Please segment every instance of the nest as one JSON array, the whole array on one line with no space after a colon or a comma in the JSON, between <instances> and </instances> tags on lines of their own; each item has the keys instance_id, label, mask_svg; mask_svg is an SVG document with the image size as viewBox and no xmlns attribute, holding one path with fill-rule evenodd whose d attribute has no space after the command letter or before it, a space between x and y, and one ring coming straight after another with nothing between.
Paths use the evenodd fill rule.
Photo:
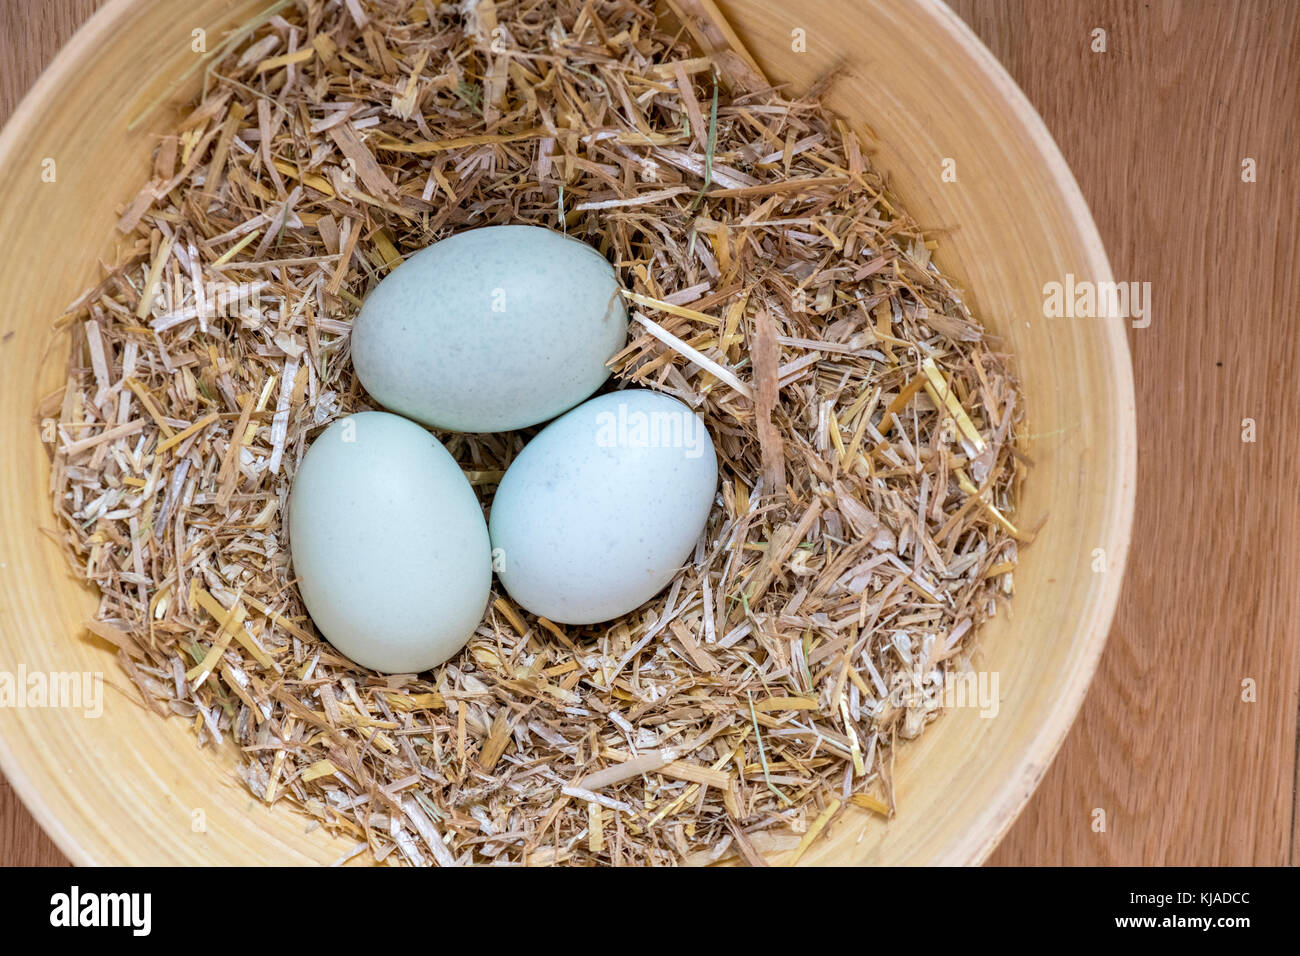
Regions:
<instances>
[{"instance_id":1,"label":"nest","mask_svg":"<svg viewBox=\"0 0 1300 956\"><path fill-rule=\"evenodd\" d=\"M240 778L259 801L288 804L354 845L339 861L659 864L799 858L817 837L894 813L893 753L942 711L944 680L967 669L978 628L1010 593L1018 543L1030 537L1011 522L1025 463L1015 450L1021 398L1001 356L930 258L934 243L896 206L868 158L870 138L818 105L825 82L797 98L771 87L739 47L719 47L696 2L676 4L676 18L626 0L433 3L428 0L283 0L225 38L203 61L204 93L157 144L151 180L121 212L118 260L57 322L71 336L66 385L42 403L57 532L78 575L102 593L90 633L116 646L127 696L160 715L189 720L201 746L237 752ZM430 674L381 676L350 663L317 635L295 589L283 521L293 474L312 438L337 417L373 407L349 366L349 325L366 293L411 252L460 230L504 222L543 225L590 243L619 270L633 322L610 387L637 385L673 394L704 416L718 450L722 490L692 560L657 599L612 624L566 628L519 611L499 590L465 651ZM485 502L531 433L439 434Z\"/></svg>"}]
</instances>

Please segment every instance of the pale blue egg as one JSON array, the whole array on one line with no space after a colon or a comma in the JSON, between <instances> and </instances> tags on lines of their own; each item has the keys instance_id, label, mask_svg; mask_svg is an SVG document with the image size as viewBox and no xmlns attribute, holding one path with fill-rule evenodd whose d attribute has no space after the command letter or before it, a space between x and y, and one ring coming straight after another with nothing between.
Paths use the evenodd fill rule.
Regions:
<instances>
[{"instance_id":1,"label":"pale blue egg","mask_svg":"<svg viewBox=\"0 0 1300 956\"><path fill-rule=\"evenodd\" d=\"M363 385L385 408L437 428L465 432L495 432L520 428L553 418L593 394L610 375L605 363L625 345L628 318L615 271L600 253L586 244L539 226L507 225L480 228L456 234L414 254L368 294L352 330L352 362Z\"/></svg>"},{"instance_id":2,"label":"pale blue egg","mask_svg":"<svg viewBox=\"0 0 1300 956\"><path fill-rule=\"evenodd\" d=\"M412 421L383 412L363 412L335 421L311 444L293 480L289 502L290 547L299 590L318 630L342 653L362 666L389 673L421 672L435 666L457 653L473 634L485 611L491 584L491 560L488 535L480 503L456 461L434 437Z\"/></svg>"},{"instance_id":3,"label":"pale blue egg","mask_svg":"<svg viewBox=\"0 0 1300 956\"><path fill-rule=\"evenodd\" d=\"M598 396L561 416L540 432L508 467L491 506L489 526L498 578L510 596L525 609L559 623L580 625L607 621L635 610L662 590L691 557L714 503L718 478L715 447L702 419L683 403L667 395L643 389L629 389Z\"/></svg>"}]
</instances>

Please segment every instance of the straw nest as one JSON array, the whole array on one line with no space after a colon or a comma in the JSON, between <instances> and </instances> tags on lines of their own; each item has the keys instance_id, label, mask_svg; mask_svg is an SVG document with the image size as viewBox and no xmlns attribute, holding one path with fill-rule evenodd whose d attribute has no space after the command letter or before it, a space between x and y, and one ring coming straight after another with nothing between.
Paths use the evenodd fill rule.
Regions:
<instances>
[{"instance_id":1,"label":"straw nest","mask_svg":"<svg viewBox=\"0 0 1300 956\"><path fill-rule=\"evenodd\" d=\"M203 61L203 94L175 124L153 110L138 125L157 139L151 180L121 212L118 260L57 322L71 337L66 386L41 404L57 532L77 573L103 593L89 632L116 646L130 700L192 724L200 746L237 752L240 778L260 801L288 804L356 844L343 858L408 863L652 863L795 860L822 834L894 813L892 754L941 712L945 679L969 668L973 637L1010 591L1019 540L1012 507L1026 466L1013 447L1022 407L1006 364L930 258L934 244L893 204L868 158L871 137L820 108L818 87L794 98L770 85L698 0L676 2L670 15L624 0L433 3L429 0L282 0L221 42ZM462 229L524 222L564 231L598 248L620 271L634 323L612 384L651 387L678 397L703 414L719 449L721 493L691 562L656 600L612 624L568 629L523 613L498 591L467 649L431 674L380 676L350 664L317 636L296 592L282 520L293 473L313 437L334 418L373 406L349 367L349 324L365 294L411 252ZM485 500L532 432L491 435L439 434Z\"/></svg>"}]
</instances>

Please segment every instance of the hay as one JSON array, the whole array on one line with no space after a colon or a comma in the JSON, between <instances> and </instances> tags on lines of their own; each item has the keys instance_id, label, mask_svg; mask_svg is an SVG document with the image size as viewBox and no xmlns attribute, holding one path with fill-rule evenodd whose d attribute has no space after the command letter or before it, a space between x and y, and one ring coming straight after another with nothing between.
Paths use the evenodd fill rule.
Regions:
<instances>
[{"instance_id":1,"label":"hay","mask_svg":"<svg viewBox=\"0 0 1300 956\"><path fill-rule=\"evenodd\" d=\"M190 722L202 747L238 747L240 777L258 800L287 803L355 846L340 861L661 864L800 857L846 814L893 814L892 753L939 715L944 675L969 668L973 638L1010 592L1018 542L1031 537L1011 523L1025 461L1012 450L1022 406L1005 363L929 256L934 245L887 197L864 137L817 104L770 88L727 30L695 19L689 32L632 2L281 2L226 39L205 65L205 93L158 143L151 181L122 211L120 257L57 323L71 336L66 386L46 399L53 510L72 566L103 595L88 632L111 643L146 707ZM621 272L634 321L628 345L613 361L617 385L644 385L678 397L703 414L718 445L722 487L704 539L666 592L616 623L568 629L523 613L498 593L466 651L428 675L380 676L354 666L318 638L294 588L282 518L292 476L310 440L334 418L373 406L349 368L349 325L362 298L410 252L462 229L509 221L557 228L598 248ZM531 433L440 436L485 499Z\"/></svg>"}]
</instances>

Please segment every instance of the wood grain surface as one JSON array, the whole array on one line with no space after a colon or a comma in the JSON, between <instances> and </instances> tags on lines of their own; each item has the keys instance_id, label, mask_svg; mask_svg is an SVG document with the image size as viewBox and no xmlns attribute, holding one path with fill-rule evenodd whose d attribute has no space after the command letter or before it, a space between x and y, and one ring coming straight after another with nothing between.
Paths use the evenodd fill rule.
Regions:
<instances>
[{"instance_id":1,"label":"wood grain surface","mask_svg":"<svg viewBox=\"0 0 1300 956\"><path fill-rule=\"evenodd\" d=\"M1300 294L1300 195L1293 144L1300 143L1300 5L1287 0L1104 2L1100 0L952 0L952 5L1005 65L1047 122L1090 203L1118 280L1151 283L1151 325L1130 332L1137 389L1140 445L1137 515L1125 589L1102 663L1079 719L1036 795L991 860L995 864L1286 864L1300 861L1300 836L1295 828L1300 660L1300 468L1292 438L1300 432L1300 330L1292 320ZM0 119L6 116L64 40L100 4L94 0L0 0ZM63 864L65 860L0 781L0 864ZM1245 161L1253 159L1254 182L1242 180ZM1094 52L1097 30L1105 30L1105 52Z\"/></svg>"},{"instance_id":2,"label":"wood grain surface","mask_svg":"<svg viewBox=\"0 0 1300 956\"><path fill-rule=\"evenodd\" d=\"M1081 715L1041 787L991 861L1002 864L1295 864L1297 703L1300 694L1300 461L1292 451L1300 420L1300 395L1290 381L1300 359L1300 333L1293 316L1300 289L1296 146L1300 133L1300 5L1287 2L1052 3L960 1L954 5L1021 85L1060 144L1098 223L1117 280L1151 282L1152 324L1130 332L1137 397L1139 456L1136 520L1124 591L1102 662ZM1106 30L1107 53L1090 52L1091 30ZM1243 182L1243 160L1255 160L1256 182ZM1243 419L1253 419L1256 442L1243 442ZM1097 809L1105 811L1105 833L1091 828Z\"/></svg>"}]
</instances>

